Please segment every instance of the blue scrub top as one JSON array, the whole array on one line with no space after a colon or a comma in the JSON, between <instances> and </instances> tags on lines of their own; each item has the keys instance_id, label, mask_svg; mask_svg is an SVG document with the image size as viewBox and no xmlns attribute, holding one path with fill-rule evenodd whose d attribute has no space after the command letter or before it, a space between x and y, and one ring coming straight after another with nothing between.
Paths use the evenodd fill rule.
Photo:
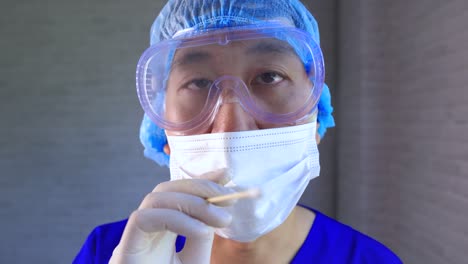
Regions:
<instances>
[{"instance_id":1,"label":"blue scrub top","mask_svg":"<svg viewBox=\"0 0 468 264\"><path fill-rule=\"evenodd\" d=\"M313 224L306 239L294 258L291 263L295 264L304 263L349 264L367 263L372 264L376 263L381 264L395 264L403 262L392 251L382 244L375 240L313 209L308 208L315 212L316 216ZM95 228L88 237L85 243L76 257L73 263L108 263L114 249L119 242L128 219L121 221L102 225ZM185 241L185 237L179 236L176 241L176 252L182 250Z\"/></svg>"}]
</instances>

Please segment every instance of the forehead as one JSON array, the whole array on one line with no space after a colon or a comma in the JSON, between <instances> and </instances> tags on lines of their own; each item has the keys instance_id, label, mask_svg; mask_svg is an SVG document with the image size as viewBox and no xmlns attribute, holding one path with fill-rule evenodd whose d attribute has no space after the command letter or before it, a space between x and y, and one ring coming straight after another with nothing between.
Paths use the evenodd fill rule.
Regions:
<instances>
[{"instance_id":1,"label":"forehead","mask_svg":"<svg viewBox=\"0 0 468 264\"><path fill-rule=\"evenodd\" d=\"M281 58L285 59L289 57L292 59L299 59L293 48L287 42L272 38L263 38L265 39L249 40L241 40L233 41L223 45L219 44L210 44L193 47L183 47L176 50L172 66L175 67L212 61L221 57L229 57L234 58L239 57L258 58L262 57L268 59Z\"/></svg>"}]
</instances>

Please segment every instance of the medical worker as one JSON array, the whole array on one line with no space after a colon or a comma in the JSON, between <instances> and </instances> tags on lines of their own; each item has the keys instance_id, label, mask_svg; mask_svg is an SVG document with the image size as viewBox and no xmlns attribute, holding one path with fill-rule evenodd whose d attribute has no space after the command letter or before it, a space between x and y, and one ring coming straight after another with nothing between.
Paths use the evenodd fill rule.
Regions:
<instances>
[{"instance_id":1,"label":"medical worker","mask_svg":"<svg viewBox=\"0 0 468 264\"><path fill-rule=\"evenodd\" d=\"M319 175L320 166L317 145L328 127L334 126L329 90L324 81L324 68L317 24L314 18L298 0L170 0L156 19L151 29L151 46L143 53L137 66L137 92L145 114L142 124L140 137L145 149L145 155L160 164L169 166L171 180L158 185L144 198L139 207L125 220L100 226L93 231L76 257L75 263L125 263L129 264L162 263L200 264L205 263L377 263L402 263L390 249L375 240L312 209L297 204L309 181ZM253 196L215 202L209 198L245 192Z\"/></svg>"}]
</instances>

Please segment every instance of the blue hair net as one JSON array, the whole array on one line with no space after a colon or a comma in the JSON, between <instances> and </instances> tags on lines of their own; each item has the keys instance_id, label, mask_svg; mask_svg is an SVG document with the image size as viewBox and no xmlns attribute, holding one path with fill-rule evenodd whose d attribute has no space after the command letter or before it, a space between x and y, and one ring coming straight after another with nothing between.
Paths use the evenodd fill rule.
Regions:
<instances>
[{"instance_id":1,"label":"blue hair net","mask_svg":"<svg viewBox=\"0 0 468 264\"><path fill-rule=\"evenodd\" d=\"M312 15L299 0L169 0L156 19L151 27L150 40L151 45L170 38L178 31L189 28L196 28L200 29L229 27L249 24L269 20L279 20L292 25L311 34L315 41L319 44L320 40L317 22ZM140 129L140 140L145 148L144 155L148 158L153 160L162 166L169 166L169 156L162 151L167 142L164 130L156 126L145 114ZM322 139L327 129L335 125L332 114L331 97L328 86L324 83L323 90L318 105L318 115L317 120L320 124L318 132Z\"/></svg>"},{"instance_id":2,"label":"blue hair net","mask_svg":"<svg viewBox=\"0 0 468 264\"><path fill-rule=\"evenodd\" d=\"M151 159L157 163L161 166L169 166L169 156L163 152L163 148L167 143L167 138L163 129L155 125L145 113L140 129L140 140L145 149L144 152L144 156Z\"/></svg>"},{"instance_id":3,"label":"blue hair net","mask_svg":"<svg viewBox=\"0 0 468 264\"><path fill-rule=\"evenodd\" d=\"M331 94L327 85L325 84L324 84L318 104L318 112L317 121L320 125L318 129L318 132L320 136L320 138L323 138L327 129L327 128L334 127L335 125L334 119L332 115L333 109L333 108L331 104Z\"/></svg>"}]
</instances>

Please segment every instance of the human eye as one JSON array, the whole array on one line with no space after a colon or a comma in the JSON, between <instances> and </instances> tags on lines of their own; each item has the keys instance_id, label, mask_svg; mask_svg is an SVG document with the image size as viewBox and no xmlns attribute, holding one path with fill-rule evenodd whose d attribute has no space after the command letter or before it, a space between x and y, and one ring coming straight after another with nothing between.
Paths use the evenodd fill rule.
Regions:
<instances>
[{"instance_id":1,"label":"human eye","mask_svg":"<svg viewBox=\"0 0 468 264\"><path fill-rule=\"evenodd\" d=\"M188 82L187 83L187 84L183 86L191 90L200 90L209 89L212 84L212 81L205 79L199 78L201 79L194 79Z\"/></svg>"},{"instance_id":2,"label":"human eye","mask_svg":"<svg viewBox=\"0 0 468 264\"><path fill-rule=\"evenodd\" d=\"M285 79L281 74L274 72L265 72L255 77L254 82L255 84L266 85L273 85L279 83Z\"/></svg>"}]
</instances>

